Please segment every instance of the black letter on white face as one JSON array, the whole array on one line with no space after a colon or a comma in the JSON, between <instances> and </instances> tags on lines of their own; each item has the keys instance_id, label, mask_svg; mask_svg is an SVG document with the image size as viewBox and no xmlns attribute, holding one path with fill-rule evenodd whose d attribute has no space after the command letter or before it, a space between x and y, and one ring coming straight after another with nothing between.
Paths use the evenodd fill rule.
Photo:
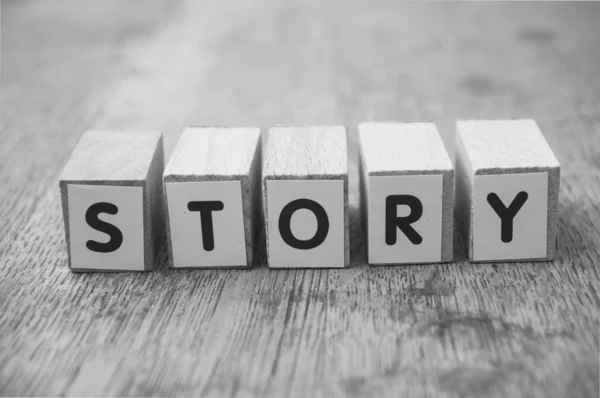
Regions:
<instances>
[{"instance_id":1,"label":"black letter on white face","mask_svg":"<svg viewBox=\"0 0 600 398\"><path fill-rule=\"evenodd\" d=\"M315 248L323 243L327 236L329 229L329 222L327 214L323 207L317 202L307 199L297 199L287 204L281 212L278 225L280 234L285 243L294 248L302 250L307 250ZM303 208L309 210L314 214L317 220L317 230L315 234L311 239L305 240L299 240L292 234L291 227L291 218L295 211Z\"/></svg>"},{"instance_id":2,"label":"black letter on white face","mask_svg":"<svg viewBox=\"0 0 600 398\"><path fill-rule=\"evenodd\" d=\"M188 210L200 212L200 216L202 236L203 247L205 251L210 251L214 250L215 243L214 240L214 233L212 215L212 211L220 211L224 209L224 204L220 201L192 201L188 203Z\"/></svg>"},{"instance_id":3,"label":"black letter on white face","mask_svg":"<svg viewBox=\"0 0 600 398\"><path fill-rule=\"evenodd\" d=\"M421 235L410 225L420 219L423 213L423 207L421 201L413 195L391 195L386 198L385 227L385 240L387 245L394 245L397 241L397 227L401 230L413 244L418 245L423 241ZM410 212L407 217L397 217L397 206L405 205L410 207Z\"/></svg>"},{"instance_id":4,"label":"black letter on white face","mask_svg":"<svg viewBox=\"0 0 600 398\"><path fill-rule=\"evenodd\" d=\"M86 247L92 251L102 253L109 253L118 250L122 244L123 240L122 232L114 225L103 221L98 218L99 213L105 213L115 215L118 213L118 207L114 204L103 202L99 202L90 206L86 212L85 218L88 225L93 228L110 236L109 242L103 243L90 240L86 241Z\"/></svg>"},{"instance_id":5,"label":"black letter on white face","mask_svg":"<svg viewBox=\"0 0 600 398\"><path fill-rule=\"evenodd\" d=\"M496 193L490 193L487 197L488 202L501 220L501 240L505 243L511 242L513 238L513 219L528 199L528 195L525 191L521 191L516 196L507 209Z\"/></svg>"}]
</instances>

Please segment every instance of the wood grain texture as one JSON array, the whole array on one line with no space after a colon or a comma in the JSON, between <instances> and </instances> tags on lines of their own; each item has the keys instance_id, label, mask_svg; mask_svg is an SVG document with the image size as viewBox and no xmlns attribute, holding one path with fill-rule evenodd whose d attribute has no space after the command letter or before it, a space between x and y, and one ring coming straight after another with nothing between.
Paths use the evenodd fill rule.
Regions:
<instances>
[{"instance_id":1,"label":"wood grain texture","mask_svg":"<svg viewBox=\"0 0 600 398\"><path fill-rule=\"evenodd\" d=\"M172 182L223 181L240 181L246 251L246 265L251 266L253 262L253 254L258 245L255 241L260 238L262 222L261 182L261 159L260 128L226 127L190 127L183 130L164 172L164 184ZM164 199L167 216L167 239L169 251L169 265L173 267L173 253L168 214L167 195Z\"/></svg>"},{"instance_id":2,"label":"wood grain texture","mask_svg":"<svg viewBox=\"0 0 600 398\"><path fill-rule=\"evenodd\" d=\"M497 120L487 121L467 120L456 122L457 173L462 173L457 184L457 214L461 219L459 226L464 240L468 243L467 248L469 259L473 262L473 204L471 198L473 186L473 178L477 175L548 172L546 256L538 260L553 260L556 254L559 191L560 181L560 164L534 120Z\"/></svg>"},{"instance_id":3,"label":"wood grain texture","mask_svg":"<svg viewBox=\"0 0 600 398\"><path fill-rule=\"evenodd\" d=\"M454 256L454 168L434 123L361 123L358 128L360 154L362 206L367 206L369 191L368 177L376 176L442 174L442 199L441 262L453 261ZM364 208L362 213L363 223L367 223L368 213ZM366 237L369 231L365 228Z\"/></svg>"},{"instance_id":4,"label":"wood grain texture","mask_svg":"<svg viewBox=\"0 0 600 398\"><path fill-rule=\"evenodd\" d=\"M143 188L143 210L144 270L148 271L154 269L155 257L165 224L162 202L162 188L161 179L164 167L163 143L161 132L143 131L90 130L83 133L59 177L59 184L67 250L71 254L70 238L68 188L73 185L137 186ZM74 268L69 254L69 267L74 271L82 272L89 271L107 271L103 269Z\"/></svg>"},{"instance_id":5,"label":"wood grain texture","mask_svg":"<svg viewBox=\"0 0 600 398\"><path fill-rule=\"evenodd\" d=\"M269 251L268 224L269 205L267 198L268 180L343 180L343 216L344 220L343 233L343 240L344 266L348 265L350 261L349 219L348 212L348 148L346 126L282 126L269 129L264 155L262 173L264 218L266 227L266 246Z\"/></svg>"},{"instance_id":6,"label":"wood grain texture","mask_svg":"<svg viewBox=\"0 0 600 398\"><path fill-rule=\"evenodd\" d=\"M600 6L593 3L444 3L348 2L343 5L312 1L270 0L235 2L182 0L116 1L77 0L67 1L2 1L1 49L0 214L0 391L1 395L224 396L383 396L598 397L599 364L600 164L599 63ZM550 263L469 264L459 239L455 263L404 267L366 267L360 228L356 133L349 131L349 197L351 265L348 269L271 270L262 265L250 270L171 271L166 265L166 239L162 241L156 272L132 274L72 274L68 269L56 180L83 130L136 128L163 131L166 155L170 154L183 128L189 125L337 124L354 126L365 120L435 121L451 153L456 119L532 118L537 121L561 165L557 258ZM264 249L256 260L264 264Z\"/></svg>"},{"instance_id":7,"label":"wood grain texture","mask_svg":"<svg viewBox=\"0 0 600 398\"><path fill-rule=\"evenodd\" d=\"M347 177L348 167L346 128L342 126L321 126L299 127L288 126L290 127L273 127L269 131L264 157L263 174L263 179L285 178L336 179Z\"/></svg>"}]
</instances>

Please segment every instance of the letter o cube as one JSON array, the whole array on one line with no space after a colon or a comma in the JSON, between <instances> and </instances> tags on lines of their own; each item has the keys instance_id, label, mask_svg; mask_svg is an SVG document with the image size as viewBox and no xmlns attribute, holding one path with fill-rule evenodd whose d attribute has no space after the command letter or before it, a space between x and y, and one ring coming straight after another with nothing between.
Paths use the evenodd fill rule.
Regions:
<instances>
[{"instance_id":1,"label":"letter o cube","mask_svg":"<svg viewBox=\"0 0 600 398\"><path fill-rule=\"evenodd\" d=\"M477 121L458 121L456 138L457 208L459 224L471 261L487 261L550 260L555 257L560 165L534 120L511 120Z\"/></svg>"},{"instance_id":2,"label":"letter o cube","mask_svg":"<svg viewBox=\"0 0 600 398\"><path fill-rule=\"evenodd\" d=\"M164 227L161 177L164 167L162 137L159 132L128 131L103 131L97 130L84 132L61 175L59 182L70 268L74 271L147 271L153 269L155 255Z\"/></svg>"},{"instance_id":3,"label":"letter o cube","mask_svg":"<svg viewBox=\"0 0 600 398\"><path fill-rule=\"evenodd\" d=\"M349 264L348 196L347 147L346 129L342 126L316 126L312 127L277 127L270 129L265 154L262 180L269 268L328 268L343 267Z\"/></svg>"}]
</instances>

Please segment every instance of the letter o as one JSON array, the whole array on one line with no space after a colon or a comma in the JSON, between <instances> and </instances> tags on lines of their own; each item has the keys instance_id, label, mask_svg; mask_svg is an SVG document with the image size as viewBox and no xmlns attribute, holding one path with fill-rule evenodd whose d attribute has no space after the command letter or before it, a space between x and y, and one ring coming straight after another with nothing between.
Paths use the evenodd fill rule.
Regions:
<instances>
[{"instance_id":1,"label":"letter o","mask_svg":"<svg viewBox=\"0 0 600 398\"><path fill-rule=\"evenodd\" d=\"M325 209L318 203L309 199L297 199L287 204L282 210L279 219L278 225L280 234L285 243L294 248L302 250L307 250L315 248L322 244L326 238L329 230L329 220ZM300 209L306 209L312 211L317 220L317 230L312 238L305 240L301 240L295 237L291 230L291 219L293 214Z\"/></svg>"}]
</instances>

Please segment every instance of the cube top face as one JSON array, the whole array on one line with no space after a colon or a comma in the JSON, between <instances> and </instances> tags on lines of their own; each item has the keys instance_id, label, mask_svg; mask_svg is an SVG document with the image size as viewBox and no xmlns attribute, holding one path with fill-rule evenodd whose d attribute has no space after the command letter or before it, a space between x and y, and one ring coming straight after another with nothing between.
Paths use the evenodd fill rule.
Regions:
<instances>
[{"instance_id":1,"label":"cube top face","mask_svg":"<svg viewBox=\"0 0 600 398\"><path fill-rule=\"evenodd\" d=\"M61 175L60 180L65 182L74 181L78 182L89 181L97 181L103 183L118 182L129 183L126 185L143 185L158 147L162 150L162 137L160 132L148 131L114 131L92 130L86 132L82 135Z\"/></svg>"},{"instance_id":2,"label":"cube top face","mask_svg":"<svg viewBox=\"0 0 600 398\"><path fill-rule=\"evenodd\" d=\"M226 127L189 127L183 131L175 148L172 156L164 172L165 182L176 181L221 180L239 179L249 175L258 145L260 141L260 128Z\"/></svg>"},{"instance_id":3,"label":"cube top face","mask_svg":"<svg viewBox=\"0 0 600 398\"><path fill-rule=\"evenodd\" d=\"M263 178L280 178L285 179L289 176L296 178L326 179L347 178L348 167L347 160L347 143L346 128L342 126L311 126L291 127L276 127L269 130L268 139L265 151L263 170Z\"/></svg>"},{"instance_id":4,"label":"cube top face","mask_svg":"<svg viewBox=\"0 0 600 398\"><path fill-rule=\"evenodd\" d=\"M491 121L479 120L457 121L457 132L464 147L465 154L469 161L469 165L473 174L491 174L499 172L518 171L538 171L542 169L560 168L559 163L535 121L527 119L528 120L495 120Z\"/></svg>"},{"instance_id":5,"label":"cube top face","mask_svg":"<svg viewBox=\"0 0 600 398\"><path fill-rule=\"evenodd\" d=\"M362 123L358 128L360 139L362 156L366 161L364 166L368 175L387 175L412 174L416 172L420 174L452 170L453 166L435 124L431 123Z\"/></svg>"}]
</instances>

